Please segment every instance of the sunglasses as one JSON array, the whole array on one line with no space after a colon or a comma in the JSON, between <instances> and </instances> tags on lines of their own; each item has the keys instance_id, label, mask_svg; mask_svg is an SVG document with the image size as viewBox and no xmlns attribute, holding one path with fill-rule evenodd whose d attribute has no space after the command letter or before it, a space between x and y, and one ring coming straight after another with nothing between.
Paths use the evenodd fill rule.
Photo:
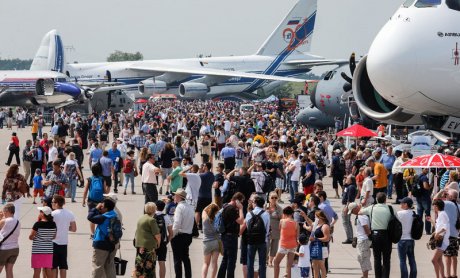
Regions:
<instances>
[{"instance_id":1,"label":"sunglasses","mask_svg":"<svg viewBox=\"0 0 460 278\"><path fill-rule=\"evenodd\" d=\"M278 199L278 197L272 197L269 199Z\"/></svg>"}]
</instances>

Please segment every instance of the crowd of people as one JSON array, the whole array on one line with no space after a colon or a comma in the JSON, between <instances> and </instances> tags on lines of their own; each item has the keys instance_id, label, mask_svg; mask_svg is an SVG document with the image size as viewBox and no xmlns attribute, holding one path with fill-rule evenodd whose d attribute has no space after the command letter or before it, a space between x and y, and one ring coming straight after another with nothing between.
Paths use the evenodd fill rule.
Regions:
<instances>
[{"instance_id":1,"label":"crowd of people","mask_svg":"<svg viewBox=\"0 0 460 278\"><path fill-rule=\"evenodd\" d=\"M238 258L244 277L267 277L267 268L273 268L274 277L280 277L283 264L286 277L291 277L294 269L302 277L327 277L331 267L330 257L332 240L338 222L342 223L346 235L342 242L356 247L358 261L365 278L373 268L376 277L389 277L392 242L397 243L401 277L417 277L414 246L420 232L431 235L430 243L434 251L432 262L437 277L457 277L458 233L460 226L458 199L458 171L454 169L438 172L426 168L420 172L399 167L412 156L408 151L393 150L386 142L358 140L347 145L344 139L323 131L312 131L295 123L295 111L278 112L274 103L254 103L254 111L240 111L238 102L224 101L174 101L162 100L144 105L140 111L104 112L83 117L78 113L54 112L50 128L42 128L40 115L32 119L31 136L23 145L14 131L9 146L8 168L2 192L3 212L0 216L0 273L4 266L8 277L12 277L13 267L19 252L20 208L25 196L39 197L39 220L34 225L29 238L33 241L32 262L35 278L43 271L49 277L66 276L68 231L76 232L76 221L73 213L63 207L67 198L72 202L77 202L77 187L83 187L82 205L88 208L88 219L94 248L92 260L93 277L115 277L114 259L122 236L123 215L116 203L122 195L143 193L145 201L144 212L137 222L134 244L136 251L133 277L157 277L166 277L167 249L172 249L175 277L192 277L189 246L198 237L203 247L202 277L234 277ZM338 213L331 205L331 198L340 199L343 209ZM401 233L395 238L393 226L401 226ZM329 198L326 191L335 193ZM394 200L395 210L389 200ZM14 156L17 164L11 164Z\"/></svg>"}]
</instances>

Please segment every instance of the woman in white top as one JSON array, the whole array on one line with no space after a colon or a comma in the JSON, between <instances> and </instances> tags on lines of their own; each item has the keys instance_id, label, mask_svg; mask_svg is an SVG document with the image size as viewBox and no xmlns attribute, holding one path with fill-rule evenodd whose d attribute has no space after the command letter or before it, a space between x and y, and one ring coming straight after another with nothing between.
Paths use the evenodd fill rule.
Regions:
<instances>
[{"instance_id":1,"label":"woman in white top","mask_svg":"<svg viewBox=\"0 0 460 278\"><path fill-rule=\"evenodd\" d=\"M437 278L445 277L444 272L444 267L442 259L443 253L449 245L449 238L450 234L449 225L449 218L447 214L444 210L445 205L443 201L438 199L433 201L433 205L434 211L437 216L435 227L434 237L437 241L442 239L442 243L436 248L433 256L432 261Z\"/></svg>"},{"instance_id":2,"label":"woman in white top","mask_svg":"<svg viewBox=\"0 0 460 278\"><path fill-rule=\"evenodd\" d=\"M19 246L18 241L20 233L20 226L19 221L13 217L15 212L15 208L13 203L7 203L3 208L2 212L0 212L0 242L2 242L0 249L0 274L5 266L6 272L6 277L13 277L13 267L15 263L19 253Z\"/></svg>"}]
</instances>

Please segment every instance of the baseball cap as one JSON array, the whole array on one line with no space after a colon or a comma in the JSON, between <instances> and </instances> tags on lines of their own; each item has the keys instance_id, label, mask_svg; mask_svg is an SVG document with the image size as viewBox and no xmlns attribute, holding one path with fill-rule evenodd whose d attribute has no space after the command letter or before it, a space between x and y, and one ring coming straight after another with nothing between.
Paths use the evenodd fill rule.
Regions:
<instances>
[{"instance_id":1,"label":"baseball cap","mask_svg":"<svg viewBox=\"0 0 460 278\"><path fill-rule=\"evenodd\" d=\"M349 204L348 207L348 213L349 215L352 214L352 210L356 208L357 206L358 208L358 204L355 202L353 202Z\"/></svg>"},{"instance_id":2,"label":"baseball cap","mask_svg":"<svg viewBox=\"0 0 460 278\"><path fill-rule=\"evenodd\" d=\"M42 207L37 207L37 209L41 211L46 215L51 215L52 210L51 209L50 207L46 206Z\"/></svg>"},{"instance_id":3,"label":"baseball cap","mask_svg":"<svg viewBox=\"0 0 460 278\"><path fill-rule=\"evenodd\" d=\"M404 198L400 200L401 205L403 203L407 204L409 208L412 208L413 206L413 200L409 197L404 197Z\"/></svg>"},{"instance_id":4,"label":"baseball cap","mask_svg":"<svg viewBox=\"0 0 460 278\"><path fill-rule=\"evenodd\" d=\"M111 199L115 204L118 200L117 194L116 194L112 192L109 193L105 194L102 195L106 198L109 199Z\"/></svg>"}]
</instances>

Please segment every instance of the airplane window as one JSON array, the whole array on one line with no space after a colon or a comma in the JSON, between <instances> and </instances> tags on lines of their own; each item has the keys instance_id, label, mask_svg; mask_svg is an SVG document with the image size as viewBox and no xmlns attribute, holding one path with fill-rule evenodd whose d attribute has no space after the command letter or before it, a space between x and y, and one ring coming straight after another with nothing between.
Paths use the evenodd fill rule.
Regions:
<instances>
[{"instance_id":1,"label":"airplane window","mask_svg":"<svg viewBox=\"0 0 460 278\"><path fill-rule=\"evenodd\" d=\"M328 71L330 72L327 72L323 79L326 80L330 80L331 79L333 75L333 71Z\"/></svg>"},{"instance_id":2,"label":"airplane window","mask_svg":"<svg viewBox=\"0 0 460 278\"><path fill-rule=\"evenodd\" d=\"M446 0L446 3L449 8L455 10L460 11L460 0Z\"/></svg>"},{"instance_id":3,"label":"airplane window","mask_svg":"<svg viewBox=\"0 0 460 278\"><path fill-rule=\"evenodd\" d=\"M415 7L419 8L423 8L436 6L441 4L441 0L418 0L415 5Z\"/></svg>"},{"instance_id":4,"label":"airplane window","mask_svg":"<svg viewBox=\"0 0 460 278\"><path fill-rule=\"evenodd\" d=\"M403 7L407 8L411 6L415 1L416 0L406 0L403 5Z\"/></svg>"}]
</instances>

